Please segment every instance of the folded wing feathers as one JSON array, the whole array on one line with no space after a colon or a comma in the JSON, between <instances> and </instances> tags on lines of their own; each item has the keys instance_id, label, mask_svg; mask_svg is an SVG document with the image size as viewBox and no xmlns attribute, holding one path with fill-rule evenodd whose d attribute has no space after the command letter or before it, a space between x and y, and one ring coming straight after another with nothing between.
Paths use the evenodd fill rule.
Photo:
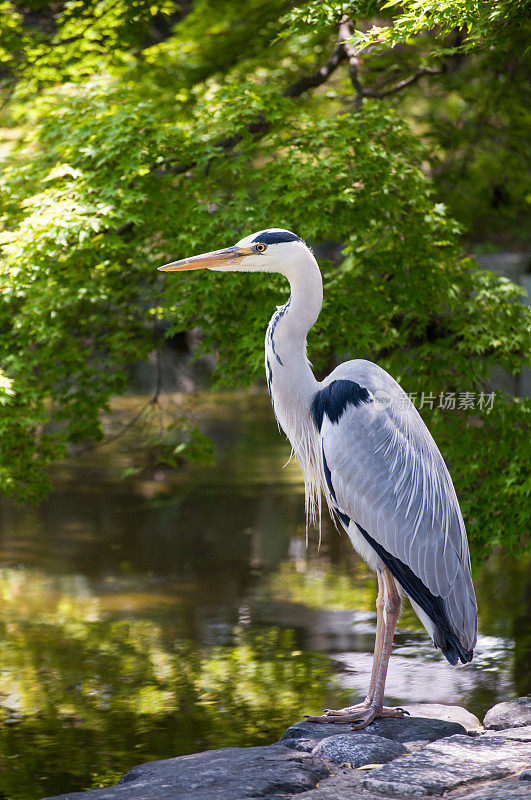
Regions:
<instances>
[{"instance_id":1,"label":"folded wing feathers","mask_svg":"<svg viewBox=\"0 0 531 800\"><path fill-rule=\"evenodd\" d=\"M433 594L443 598L449 617L461 634L464 646L472 647L475 640L475 599L469 571L469 556L464 525L451 479L436 445L413 405L404 401L404 392L386 373L380 372L392 383L383 388L397 392L401 403L379 411L372 404L363 403L356 407L350 406L335 425L325 415L321 432L327 461L340 510L359 523L390 553L409 566ZM363 375L356 374L352 379L363 385ZM350 362L361 365L369 362ZM373 392L374 386L365 384ZM342 379L351 377L342 373Z\"/></svg>"}]
</instances>

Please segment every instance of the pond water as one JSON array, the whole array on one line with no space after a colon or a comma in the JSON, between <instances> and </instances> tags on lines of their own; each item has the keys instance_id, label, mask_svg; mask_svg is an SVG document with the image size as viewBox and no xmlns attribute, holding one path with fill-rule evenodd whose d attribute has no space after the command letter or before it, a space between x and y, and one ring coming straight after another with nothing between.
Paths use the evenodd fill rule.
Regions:
<instances>
[{"instance_id":1,"label":"pond water","mask_svg":"<svg viewBox=\"0 0 531 800\"><path fill-rule=\"evenodd\" d=\"M306 547L302 484L297 464L285 465L290 449L276 428L266 396L260 391L241 395L212 395L198 400L192 412L215 443L218 456L215 466L186 465L178 469L131 470L131 430L127 449L120 440L66 462L54 470L52 495L41 505L29 509L4 500L0 505L0 800L27 800L111 784L135 764L216 747L271 743L304 713L317 713L324 707L350 702L367 688L374 640L376 581L343 535L324 519L320 551L314 531ZM432 646L412 610L406 607L399 624L387 685L387 700L399 703L425 701L461 704L480 716L495 702L525 692L529 674L529 563L496 555L474 576L480 607L480 636L473 664L453 669ZM123 401L123 414L140 401Z\"/></svg>"}]
</instances>

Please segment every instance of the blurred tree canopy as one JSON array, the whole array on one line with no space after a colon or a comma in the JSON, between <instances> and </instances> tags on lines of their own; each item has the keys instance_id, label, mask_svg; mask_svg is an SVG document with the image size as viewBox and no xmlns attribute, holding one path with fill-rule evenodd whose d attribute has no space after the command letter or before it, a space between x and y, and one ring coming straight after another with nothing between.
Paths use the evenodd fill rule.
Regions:
<instances>
[{"instance_id":1,"label":"blurred tree canopy","mask_svg":"<svg viewBox=\"0 0 531 800\"><path fill-rule=\"evenodd\" d=\"M347 356L369 357L393 373L410 393L485 392L493 366L514 373L521 369L528 351L529 318L516 285L479 268L463 251L463 241L524 242L523 212L527 199L525 138L526 115L524 42L529 4L523 0L338 1L297 4L283 0L212 1L80 0L56 2L0 0L2 34L0 47L1 125L13 133L14 145L3 153L0 187L2 262L0 324L0 489L23 499L40 497L47 488L45 466L62 455L67 444L101 438L101 416L112 395L125 390L128 364L154 349L156 319L170 319L173 333L199 326L203 334L199 352L218 351L217 379L227 384L248 384L262 374L263 330L285 284L270 276L212 275L165 279L154 267L171 259L229 244L250 231L272 226L291 228L311 243L334 242L344 249L336 261L323 262L326 306L308 344L318 374ZM525 402L498 393L492 411L427 409L426 418L452 471L478 559L497 541L519 546L529 521Z\"/></svg>"}]
</instances>

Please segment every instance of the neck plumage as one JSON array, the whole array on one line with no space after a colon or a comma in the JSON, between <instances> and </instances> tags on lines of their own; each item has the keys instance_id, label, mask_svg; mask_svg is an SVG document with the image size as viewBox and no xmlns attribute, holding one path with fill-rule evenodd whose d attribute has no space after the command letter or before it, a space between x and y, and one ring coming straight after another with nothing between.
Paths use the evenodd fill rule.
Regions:
<instances>
[{"instance_id":1,"label":"neck plumage","mask_svg":"<svg viewBox=\"0 0 531 800\"><path fill-rule=\"evenodd\" d=\"M290 283L291 295L286 304L277 308L268 326L265 343L265 361L267 381L275 416L291 443L293 452L300 464L305 481L307 518L314 523L320 513L320 490L322 474L322 458L318 433L310 415L311 401L320 387L313 374L306 352L306 335L318 317L322 306L322 280L318 266L312 256L311 262L307 261L302 265L294 267L285 273Z\"/></svg>"}]
</instances>

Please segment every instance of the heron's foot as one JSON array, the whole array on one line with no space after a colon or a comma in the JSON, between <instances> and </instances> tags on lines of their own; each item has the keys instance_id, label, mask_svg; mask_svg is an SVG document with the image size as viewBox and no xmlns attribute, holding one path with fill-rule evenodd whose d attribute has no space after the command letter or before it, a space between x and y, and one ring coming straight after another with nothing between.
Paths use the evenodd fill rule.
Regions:
<instances>
[{"instance_id":1,"label":"heron's foot","mask_svg":"<svg viewBox=\"0 0 531 800\"><path fill-rule=\"evenodd\" d=\"M370 705L366 710L364 714L359 716L352 726L353 730L362 730L378 718L404 718L405 716L409 716L409 712L400 707L391 707Z\"/></svg>"},{"instance_id":2,"label":"heron's foot","mask_svg":"<svg viewBox=\"0 0 531 800\"><path fill-rule=\"evenodd\" d=\"M324 709L323 714L319 716L314 716L304 715L305 719L312 722L342 723L355 721L359 719L359 714L365 712L368 708L370 704L367 699L362 703L340 709Z\"/></svg>"},{"instance_id":3,"label":"heron's foot","mask_svg":"<svg viewBox=\"0 0 531 800\"><path fill-rule=\"evenodd\" d=\"M338 710L332 710L328 709L320 716L313 716L305 715L305 719L312 722L329 723L344 723L353 722L353 730L360 730L366 727L377 718L384 717L389 717L402 718L409 715L410 713L399 707L376 706L365 701L364 703Z\"/></svg>"}]
</instances>

